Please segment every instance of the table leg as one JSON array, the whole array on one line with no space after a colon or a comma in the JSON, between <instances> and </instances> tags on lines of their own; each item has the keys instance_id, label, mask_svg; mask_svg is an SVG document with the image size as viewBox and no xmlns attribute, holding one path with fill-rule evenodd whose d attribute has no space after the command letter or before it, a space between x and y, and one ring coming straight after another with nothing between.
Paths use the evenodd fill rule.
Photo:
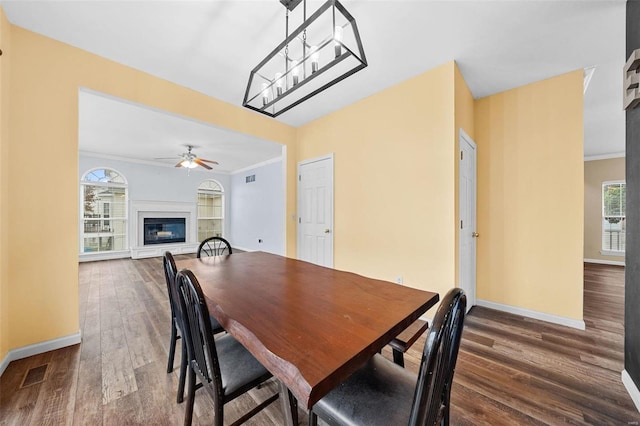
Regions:
<instances>
[{"instance_id":1,"label":"table leg","mask_svg":"<svg viewBox=\"0 0 640 426\"><path fill-rule=\"evenodd\" d=\"M285 424L288 426L298 426L298 418L297 401L293 395L285 385L279 380L280 394L280 398L282 411L285 419Z\"/></svg>"}]
</instances>

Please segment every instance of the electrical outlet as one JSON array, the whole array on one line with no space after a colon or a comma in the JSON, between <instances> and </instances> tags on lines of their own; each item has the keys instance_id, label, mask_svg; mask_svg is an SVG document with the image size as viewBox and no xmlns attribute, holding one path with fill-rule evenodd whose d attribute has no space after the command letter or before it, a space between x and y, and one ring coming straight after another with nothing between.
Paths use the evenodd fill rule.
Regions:
<instances>
[{"instance_id":1,"label":"electrical outlet","mask_svg":"<svg viewBox=\"0 0 640 426\"><path fill-rule=\"evenodd\" d=\"M402 285L403 283L403 277L401 276L397 276L396 279L396 283Z\"/></svg>"}]
</instances>

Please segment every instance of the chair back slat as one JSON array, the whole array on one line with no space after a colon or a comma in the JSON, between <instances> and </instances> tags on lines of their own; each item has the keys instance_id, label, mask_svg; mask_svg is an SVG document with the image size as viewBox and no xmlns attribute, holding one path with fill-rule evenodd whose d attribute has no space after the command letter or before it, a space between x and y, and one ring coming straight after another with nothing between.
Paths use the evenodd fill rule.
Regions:
<instances>
[{"instance_id":1,"label":"chair back slat","mask_svg":"<svg viewBox=\"0 0 640 426\"><path fill-rule=\"evenodd\" d=\"M460 288L454 288L447 293L439 307L427 337L423 353L409 422L411 426L440 424L443 415L447 417L452 382L461 339L466 308L466 296Z\"/></svg>"},{"instance_id":2,"label":"chair back slat","mask_svg":"<svg viewBox=\"0 0 640 426\"><path fill-rule=\"evenodd\" d=\"M205 257L220 256L230 254L232 254L232 250L231 245L227 240L221 237L211 237L202 241L199 246L197 252L197 258Z\"/></svg>"},{"instance_id":3,"label":"chair back slat","mask_svg":"<svg viewBox=\"0 0 640 426\"><path fill-rule=\"evenodd\" d=\"M189 360L194 370L204 385L213 388L214 394L214 404L221 403L223 394L219 363L208 310L200 285L192 272L188 270L181 270L176 277L176 282L182 311L184 315L185 333Z\"/></svg>"}]
</instances>

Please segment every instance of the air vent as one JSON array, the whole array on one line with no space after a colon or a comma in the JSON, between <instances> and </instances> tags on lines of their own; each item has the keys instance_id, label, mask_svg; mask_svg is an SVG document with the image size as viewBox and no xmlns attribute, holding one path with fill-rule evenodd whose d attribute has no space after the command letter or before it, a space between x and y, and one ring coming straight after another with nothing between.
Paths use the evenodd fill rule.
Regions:
<instances>
[{"instance_id":1,"label":"air vent","mask_svg":"<svg viewBox=\"0 0 640 426\"><path fill-rule=\"evenodd\" d=\"M248 183L255 182L255 174L247 176L246 175L245 182Z\"/></svg>"},{"instance_id":2,"label":"air vent","mask_svg":"<svg viewBox=\"0 0 640 426\"><path fill-rule=\"evenodd\" d=\"M26 387L43 382L45 380L48 364L45 364L40 366L30 369L27 373L20 387L22 388Z\"/></svg>"}]
</instances>

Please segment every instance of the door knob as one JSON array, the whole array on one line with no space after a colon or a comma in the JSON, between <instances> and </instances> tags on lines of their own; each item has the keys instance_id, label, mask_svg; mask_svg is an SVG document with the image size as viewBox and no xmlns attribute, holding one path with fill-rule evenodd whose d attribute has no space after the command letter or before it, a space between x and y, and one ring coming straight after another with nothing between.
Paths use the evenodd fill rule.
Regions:
<instances>
[{"instance_id":1,"label":"door knob","mask_svg":"<svg viewBox=\"0 0 640 426\"><path fill-rule=\"evenodd\" d=\"M472 235L472 237L476 238L479 237L479 233L475 232L473 232Z\"/></svg>"},{"instance_id":2,"label":"door knob","mask_svg":"<svg viewBox=\"0 0 640 426\"><path fill-rule=\"evenodd\" d=\"M330 229L326 229L325 228L324 233L329 234L330 233Z\"/></svg>"}]
</instances>

